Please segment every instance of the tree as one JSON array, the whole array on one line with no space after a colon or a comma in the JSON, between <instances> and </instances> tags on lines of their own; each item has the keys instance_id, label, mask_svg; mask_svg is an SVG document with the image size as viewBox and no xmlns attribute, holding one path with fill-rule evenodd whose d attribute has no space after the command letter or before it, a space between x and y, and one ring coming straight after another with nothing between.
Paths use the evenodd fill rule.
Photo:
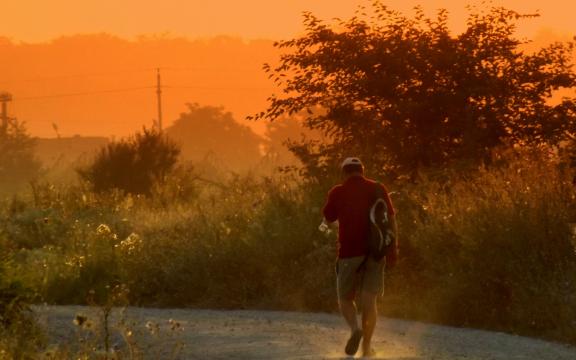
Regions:
<instances>
[{"instance_id":1,"label":"tree","mask_svg":"<svg viewBox=\"0 0 576 360\"><path fill-rule=\"evenodd\" d=\"M235 171L245 169L258 163L262 156L260 150L263 140L248 127L235 121L230 112L225 112L222 107L204 106L197 104L187 104L188 112L181 114L174 124L166 129L166 135L181 145L183 159L195 161L201 161L211 154Z\"/></svg>"},{"instance_id":2,"label":"tree","mask_svg":"<svg viewBox=\"0 0 576 360\"><path fill-rule=\"evenodd\" d=\"M265 152L268 157L274 159L280 165L290 166L301 165L301 163L294 153L301 143L318 142L323 140L322 134L318 131L311 130L304 126L304 121L306 118L306 113L296 114L290 116L282 116L266 124L266 129L265 134L266 140Z\"/></svg>"},{"instance_id":3,"label":"tree","mask_svg":"<svg viewBox=\"0 0 576 360\"><path fill-rule=\"evenodd\" d=\"M15 188L37 176L40 170L40 163L35 159L34 152L35 142L27 132L24 124L16 120L8 121L7 127L0 126L0 184L4 189L9 188Z\"/></svg>"},{"instance_id":4,"label":"tree","mask_svg":"<svg viewBox=\"0 0 576 360\"><path fill-rule=\"evenodd\" d=\"M307 127L320 130L335 140L331 143L308 148L304 143L299 150L313 166L320 167L335 163L348 154L360 155L374 167L411 171L422 166L443 166L458 160L476 164L488 159L492 149L505 143L557 142L565 130L574 129L576 122L576 102L574 98L564 98L559 104L551 105L548 101L556 89L575 87L576 81L570 58L574 43L555 43L534 53L525 53L522 49L524 42L514 37L517 21L532 17L499 7L471 13L467 21L467 30L456 36L451 35L447 25L448 17L446 10L439 10L435 19L425 16L421 8L416 8L414 18L409 18L375 1L369 15L359 12L352 18L330 26L308 12L304 17L306 32L302 37L276 43L284 52L277 67L265 66L265 70L283 90L283 95L269 97L269 107L253 118L273 120L284 114L293 114L317 106L326 110L323 114L311 113L306 120Z\"/></svg>"},{"instance_id":5,"label":"tree","mask_svg":"<svg viewBox=\"0 0 576 360\"><path fill-rule=\"evenodd\" d=\"M177 162L180 151L179 147L161 133L155 131L144 129L142 133L138 133L133 137L110 143L101 149L92 163L87 167L78 171L80 176L90 184L95 192L102 192L117 189L134 194L150 194L154 185L159 182L163 182L173 170Z\"/></svg>"}]
</instances>

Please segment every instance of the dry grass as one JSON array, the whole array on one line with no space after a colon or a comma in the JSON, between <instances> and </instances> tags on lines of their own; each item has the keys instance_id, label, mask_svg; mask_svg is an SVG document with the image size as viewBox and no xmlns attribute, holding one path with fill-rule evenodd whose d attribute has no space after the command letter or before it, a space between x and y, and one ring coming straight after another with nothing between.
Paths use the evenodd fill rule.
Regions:
<instances>
[{"instance_id":1,"label":"dry grass","mask_svg":"<svg viewBox=\"0 0 576 360\"><path fill-rule=\"evenodd\" d=\"M79 187L36 186L30 199L13 200L3 206L0 239L12 253L5 276L35 291L37 300L60 304L105 303L113 286L121 285L127 288L127 301L132 305L222 308L249 308L315 311L336 311L333 271L335 237L319 233L320 211L328 185L305 184L287 177L236 176L210 184L204 182L184 183L178 178L151 198L112 194L97 196ZM576 261L569 224L576 220L574 191L567 175L562 173L555 164L539 157L514 160L505 165L464 176L455 172L443 172L417 184L391 185L399 194L394 198L399 214L403 259L387 279L387 293L381 307L385 315L463 326L486 328L573 342L576 316Z\"/></svg>"}]
</instances>

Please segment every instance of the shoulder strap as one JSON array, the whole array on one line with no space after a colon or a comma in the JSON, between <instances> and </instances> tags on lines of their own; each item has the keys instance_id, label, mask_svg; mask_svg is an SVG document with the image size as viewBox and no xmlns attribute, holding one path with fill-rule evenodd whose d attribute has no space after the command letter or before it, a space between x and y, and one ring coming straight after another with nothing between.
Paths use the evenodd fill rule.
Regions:
<instances>
[{"instance_id":1,"label":"shoulder strap","mask_svg":"<svg viewBox=\"0 0 576 360\"><path fill-rule=\"evenodd\" d=\"M376 182L376 189L375 191L376 199L383 198L384 198L384 191L382 187L380 182Z\"/></svg>"},{"instance_id":2,"label":"shoulder strap","mask_svg":"<svg viewBox=\"0 0 576 360\"><path fill-rule=\"evenodd\" d=\"M386 202L385 198L386 198L384 189L381 183L380 182L376 182L375 198L370 213L372 218L373 209L374 210L378 204L382 204L384 212L384 218L387 223L388 219L388 205Z\"/></svg>"}]
</instances>

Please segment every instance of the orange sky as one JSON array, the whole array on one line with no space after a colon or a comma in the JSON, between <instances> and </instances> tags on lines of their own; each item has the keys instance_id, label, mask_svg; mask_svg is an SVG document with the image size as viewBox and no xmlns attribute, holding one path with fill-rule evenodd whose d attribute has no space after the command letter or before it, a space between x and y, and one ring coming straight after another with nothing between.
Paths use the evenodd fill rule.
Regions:
<instances>
[{"instance_id":1,"label":"orange sky","mask_svg":"<svg viewBox=\"0 0 576 360\"><path fill-rule=\"evenodd\" d=\"M155 116L155 97L153 89L143 89L130 92L24 100L31 97L141 87L154 85L154 68L159 66L173 69L164 71L165 84L177 87L165 90L165 122L168 126L185 108L185 102L197 102L203 105L224 105L239 121L245 116L263 110L273 87L261 70L262 63L272 61L278 56L269 41L249 42L225 38L201 41L193 40L224 34L250 39L277 39L293 37L302 31L301 11L309 10L321 18L350 17L358 5L370 3L362 0L227 0L165 0L158 2L143 0L16 0L3 3L0 15L0 37L8 37L12 42L0 41L0 91L10 91L16 97L10 108L11 115L27 122L30 132L37 136L54 136L53 122L59 125L60 135L126 135L150 123ZM560 35L564 38L576 34L576 1L572 0L496 0L492 2L526 13L541 12L541 18L526 21L519 30L523 36L544 40ZM457 31L463 27L466 14L465 2L453 0L388 0L387 4L396 9L407 12L419 2L428 10L444 7L450 9L453 28ZM143 34L167 34L161 41L137 38ZM104 36L72 36L79 34L92 34L104 32L137 42ZM263 124L252 124L257 129L262 129ZM175 39L180 36L191 40ZM62 36L67 38L52 41Z\"/></svg>"},{"instance_id":2,"label":"orange sky","mask_svg":"<svg viewBox=\"0 0 576 360\"><path fill-rule=\"evenodd\" d=\"M338 16L347 17L359 4L368 2L361 0L165 0L160 1L136 0L16 0L2 2L2 10L0 14L0 34L19 40L30 42L43 41L62 35L81 33L108 32L125 37L151 33L168 33L180 36L203 37L221 34L234 35L250 38L288 38L301 30L300 14L304 10L309 10L323 18L329 18ZM549 27L561 32L576 33L576 0L493 0L494 4L502 4L520 11L533 12L539 9L543 16L524 29L529 34L542 27ZM388 0L384 2L397 9L408 10L418 3L429 9L447 7L455 18L463 19L465 5L474 2L458 0ZM455 27L460 24L456 19Z\"/></svg>"}]
</instances>

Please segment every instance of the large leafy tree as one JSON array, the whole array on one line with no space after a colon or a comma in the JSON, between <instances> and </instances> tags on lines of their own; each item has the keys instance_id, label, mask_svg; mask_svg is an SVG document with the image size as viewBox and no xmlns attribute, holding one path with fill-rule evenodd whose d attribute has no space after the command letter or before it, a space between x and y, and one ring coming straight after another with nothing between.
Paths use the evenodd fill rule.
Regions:
<instances>
[{"instance_id":1,"label":"large leafy tree","mask_svg":"<svg viewBox=\"0 0 576 360\"><path fill-rule=\"evenodd\" d=\"M566 98L554 105L549 101L556 89L575 87L576 80L571 61L572 43L556 43L530 54L522 49L525 42L514 37L517 22L534 15L524 15L499 7L472 11L468 18L466 30L459 35L452 35L447 26L448 16L446 10L440 10L435 18L428 18L420 8L415 8L415 17L409 18L376 1L367 13L360 11L351 19L328 24L308 13L304 15L305 35L275 44L284 51L277 66L265 65L265 69L283 91L282 95L271 95L269 107L254 118L271 120L319 106L326 110L322 113L311 112L305 122L309 128L322 130L333 141L316 146L303 143L296 153L307 160L310 173L337 161L347 154L362 155L374 168L392 167L405 170L413 170L422 166L444 165L460 160L475 164L487 159L491 149L505 143L516 143L557 141L564 131L575 127L576 101L572 98Z\"/></svg>"}]
</instances>

